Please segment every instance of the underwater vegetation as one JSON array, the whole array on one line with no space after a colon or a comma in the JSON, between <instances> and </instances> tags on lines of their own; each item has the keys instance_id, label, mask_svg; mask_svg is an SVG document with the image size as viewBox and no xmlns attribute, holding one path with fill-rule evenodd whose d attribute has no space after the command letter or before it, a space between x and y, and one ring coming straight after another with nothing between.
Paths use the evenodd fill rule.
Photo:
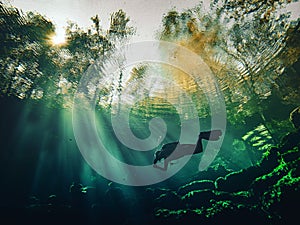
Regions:
<instances>
[{"instance_id":1,"label":"underwater vegetation","mask_svg":"<svg viewBox=\"0 0 300 225\"><path fill-rule=\"evenodd\" d=\"M201 2L197 7L179 12L175 9L163 15L161 27L157 32L157 39L174 43L186 47L200 56L213 72L222 92L226 105L227 127L222 148L211 165L204 171L198 171L197 159L192 158L178 174L166 181L146 187L132 187L116 184L96 174L82 158L76 144L72 128L72 115L73 99L83 73L100 58L106 60L120 45L128 43L136 30L129 25L130 19L122 9L111 14L109 29L104 29L97 14L91 17L92 25L86 28L79 27L76 23L69 21L66 30L66 42L57 45L52 39L56 28L50 20L36 12L25 13L9 4L0 2L0 104L1 108L0 125L0 224L7 224L154 224L292 224L297 221L300 183L300 91L300 21L289 9L299 7L298 2L289 0L272 0L268 1L250 0L243 1L215 0L205 10ZM118 104L121 97L129 100L142 93L145 98L132 106L130 121L132 130L138 137L145 138L149 135L149 121L155 117L161 117L167 122L168 132L161 144L177 141L180 134L179 112L163 97L178 98L178 89L167 86L170 79L191 97L201 124L201 130L210 130L210 108L204 92L189 75L180 70L163 65L142 62L101 78L97 85L91 84L87 86L88 93L96 93L96 114L102 123L98 131L106 134L105 141L116 158L142 165L153 162L154 149L148 153L145 161L142 153L129 152L115 136L109 124L111 111ZM169 56L186 63L185 58L177 54ZM108 160L107 171L117 173L118 169L111 168ZM184 102L180 102L183 107L190 107ZM195 71L200 77L202 71Z\"/></svg>"},{"instance_id":2,"label":"underwater vegetation","mask_svg":"<svg viewBox=\"0 0 300 225\"><path fill-rule=\"evenodd\" d=\"M163 188L158 184L151 187L131 187L130 191L135 193L130 196L126 187L110 182L106 188L87 186L74 182L70 186L67 194L63 196L52 194L41 201L36 195L28 198L26 208L1 208L1 218L9 219L12 225L21 221L26 224L61 224L66 223L81 224L99 224L99 220L104 224L180 224L184 223L195 224L205 224L236 223L251 224L255 223L262 224L293 224L297 217L300 182L300 108L298 107L290 114L296 130L286 135L278 146L273 146L266 151L260 163L254 166L237 171L230 171L221 166L203 171L190 178L191 181L182 184L174 183L167 188ZM19 217L13 217L15 213Z\"/></svg>"},{"instance_id":3,"label":"underwater vegetation","mask_svg":"<svg viewBox=\"0 0 300 225\"><path fill-rule=\"evenodd\" d=\"M268 149L261 162L255 166L235 172L228 173L226 176L221 176L214 180L195 180L179 188L175 195L170 191L163 194L155 200L163 202L164 207L156 210L156 216L161 219L162 223L169 224L180 224L186 221L193 221L193 224L207 224L234 223L253 224L253 223L266 224L292 224L297 218L297 210L300 182L300 153L299 149L300 139L300 134L299 130L300 108L298 107L291 113L291 118L294 118L294 125L297 130L285 136L282 142L276 147L272 147Z\"/></svg>"}]
</instances>

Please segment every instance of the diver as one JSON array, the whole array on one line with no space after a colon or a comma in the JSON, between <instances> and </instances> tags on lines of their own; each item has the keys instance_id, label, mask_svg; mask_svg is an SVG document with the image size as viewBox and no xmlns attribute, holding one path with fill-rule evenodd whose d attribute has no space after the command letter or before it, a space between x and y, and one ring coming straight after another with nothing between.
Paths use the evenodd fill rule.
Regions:
<instances>
[{"instance_id":1,"label":"diver","mask_svg":"<svg viewBox=\"0 0 300 225\"><path fill-rule=\"evenodd\" d=\"M215 141L219 140L220 136L222 135L222 131L220 130L214 130L210 131L200 132L197 143L195 144L180 144L179 141L170 143L168 143L162 146L161 150L156 151L154 155L153 167L156 168L166 171L169 163L174 160L181 158L188 155L197 154L203 152L202 139L213 141ZM163 158L164 160L164 166L163 168L157 165L157 162L162 160Z\"/></svg>"}]
</instances>

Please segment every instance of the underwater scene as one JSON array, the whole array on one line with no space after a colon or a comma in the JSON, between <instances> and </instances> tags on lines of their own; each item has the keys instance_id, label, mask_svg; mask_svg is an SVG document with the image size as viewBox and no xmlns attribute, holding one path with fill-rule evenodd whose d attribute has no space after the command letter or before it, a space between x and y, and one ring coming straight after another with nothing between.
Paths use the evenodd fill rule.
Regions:
<instances>
[{"instance_id":1,"label":"underwater scene","mask_svg":"<svg viewBox=\"0 0 300 225\"><path fill-rule=\"evenodd\" d=\"M0 224L55 224L188 225L233 224L297 224L300 198L300 2L296 0L211 0L151 1L65 0L42 1L0 0L0 147Z\"/></svg>"}]
</instances>

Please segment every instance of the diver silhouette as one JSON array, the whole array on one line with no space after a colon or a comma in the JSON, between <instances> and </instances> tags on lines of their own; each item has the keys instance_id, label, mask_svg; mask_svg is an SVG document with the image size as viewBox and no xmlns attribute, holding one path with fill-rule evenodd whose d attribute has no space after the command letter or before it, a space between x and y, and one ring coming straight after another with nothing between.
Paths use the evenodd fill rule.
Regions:
<instances>
[{"instance_id":1,"label":"diver silhouette","mask_svg":"<svg viewBox=\"0 0 300 225\"><path fill-rule=\"evenodd\" d=\"M215 141L219 140L219 139L222 134L221 130L211 130L213 131L208 131L200 132L197 143L195 144L180 144L179 141L170 143L168 143L162 146L161 150L156 151L154 156L153 167L156 168L166 171L169 163L174 160L181 158L188 155L197 154L203 152L202 139L213 141ZM163 158L164 160L164 167L157 166L157 162L162 160Z\"/></svg>"}]
</instances>

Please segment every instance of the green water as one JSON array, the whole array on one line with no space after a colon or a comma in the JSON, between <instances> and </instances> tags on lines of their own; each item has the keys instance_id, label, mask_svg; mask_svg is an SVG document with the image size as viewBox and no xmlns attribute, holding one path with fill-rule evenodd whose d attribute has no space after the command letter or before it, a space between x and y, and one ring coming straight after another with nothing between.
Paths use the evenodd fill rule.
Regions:
<instances>
[{"instance_id":1,"label":"green water","mask_svg":"<svg viewBox=\"0 0 300 225\"><path fill-rule=\"evenodd\" d=\"M272 1L267 4L258 1L232 2L215 1L206 13L201 6L181 12L172 10L164 15L157 39L181 46L199 56L211 71L213 80L203 75L206 67L194 69L191 58L178 53L177 49L160 48L160 55L169 62L178 62L188 66L192 74L165 62L141 62L125 67L127 59L119 58L115 63L120 66L115 72L105 75L99 72L94 80L81 80L87 71L104 66L112 57L119 45L128 43L134 29L128 23L126 12L120 11L112 15L110 28L105 31L100 28L101 24L95 18L89 30L72 24L67 27L67 44L58 46L49 40L55 29L54 24L37 13L22 13L13 7L0 3L0 26L1 30L0 63L1 146L0 157L1 181L0 190L2 194L0 206L5 209L28 207L29 196L38 196L48 208L48 195L55 194L65 207L74 204L69 187L73 182L81 183L86 187L88 196L85 200L89 212L102 211L105 218L113 217L115 203L119 205L118 199L123 199L121 212L127 213L129 209L139 208L142 219L171 217L175 215L192 216L197 215L204 220L203 213L207 213L205 218L211 218L220 209L249 209L253 212L262 207L258 214L280 221L276 216L278 210L286 219L290 216L277 203L283 194L285 204L292 200L297 193L294 188L299 180L297 169L298 146L285 152L276 149L289 134L297 131L290 119L290 112L300 104L299 20L283 10L291 4L287 1ZM74 127L74 95L88 94L88 104L92 103L92 117L87 110L86 120L95 119L95 134L112 158L106 158L102 160L107 176L125 175L127 171L114 166L113 159L135 166L152 166L154 153L165 144L180 140L188 144L196 143L198 132L219 128L212 121L212 108L224 110L218 104L224 101L226 108L226 129L223 129L222 144L206 169L200 172L198 166L204 154L195 155L173 176L151 186L133 188L125 185L118 185L100 175L83 156ZM138 151L123 143L116 132L116 126L122 136L129 134L126 124L137 139L142 140L152 137L146 145L153 146L147 151ZM206 192L194 189L187 195L177 196L178 188L183 188L203 180L208 180L215 187L218 176L222 177L218 183L223 188ZM214 196L206 202L208 208L201 208L193 196ZM157 136L151 136L151 122L152 118L161 118L164 122L155 127ZM180 158L169 165L168 172L175 171L181 162ZM253 178L254 186L239 190L246 182L249 177ZM116 115L122 116L114 125L112 119ZM270 181L275 182L268 191L265 186ZM209 201L217 196L222 196L222 201ZM92 142L85 145L93 151L95 147ZM190 124L191 129L182 129L184 123ZM118 197L119 187L126 197ZM225 179L225 174L231 174L229 181ZM166 134L159 134L163 129L165 124ZM84 111L87 103L81 102ZM181 98L182 92L189 98ZM204 149L209 144L203 141ZM263 158L268 163L261 165ZM115 194L106 194L115 189ZM130 218L136 217L131 211ZM162 175L157 171L157 178ZM189 206L196 206L190 211ZM147 174L142 178L147 179Z\"/></svg>"}]
</instances>

